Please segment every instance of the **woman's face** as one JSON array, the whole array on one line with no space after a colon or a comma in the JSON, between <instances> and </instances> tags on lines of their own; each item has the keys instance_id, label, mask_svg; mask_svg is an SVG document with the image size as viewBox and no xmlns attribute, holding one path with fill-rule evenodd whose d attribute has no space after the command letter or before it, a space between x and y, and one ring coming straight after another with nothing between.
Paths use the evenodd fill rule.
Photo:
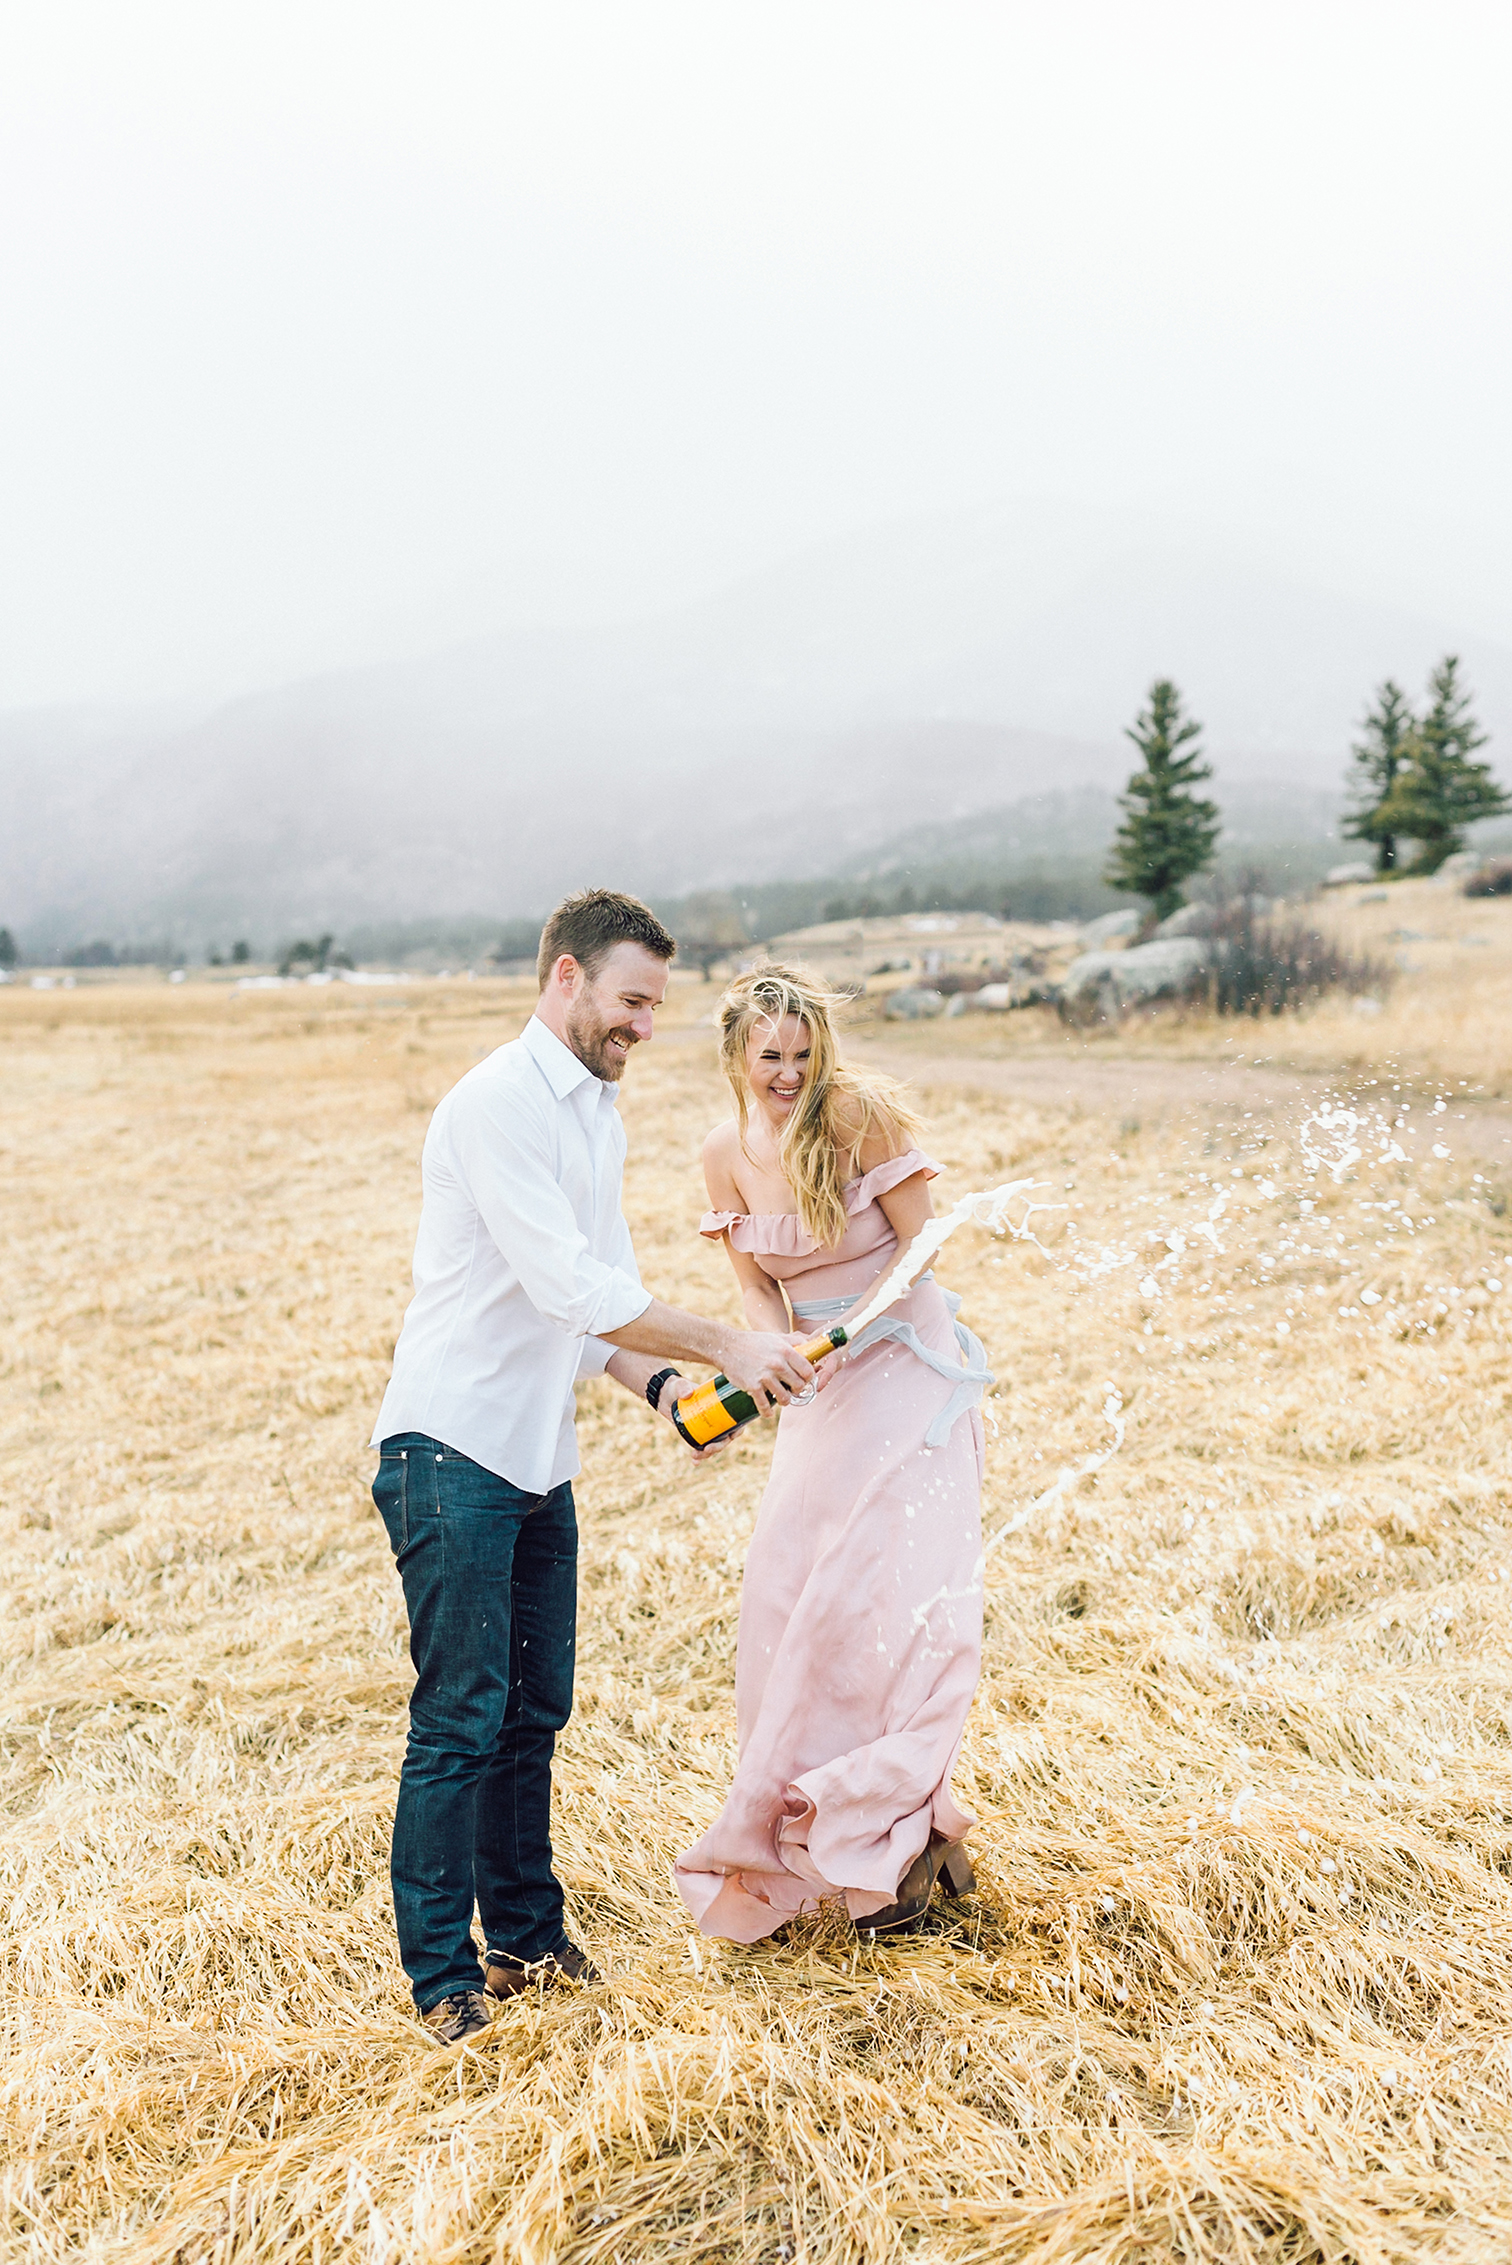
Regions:
<instances>
[{"instance_id":1,"label":"woman's face","mask_svg":"<svg viewBox=\"0 0 1512 2265\"><path fill-rule=\"evenodd\" d=\"M792 1110L807 1073L810 1057L810 1037L807 1025L797 1015L788 1015L775 1023L769 1019L758 1020L748 1041L746 1069L749 1086L756 1104L774 1128L780 1128Z\"/></svg>"}]
</instances>

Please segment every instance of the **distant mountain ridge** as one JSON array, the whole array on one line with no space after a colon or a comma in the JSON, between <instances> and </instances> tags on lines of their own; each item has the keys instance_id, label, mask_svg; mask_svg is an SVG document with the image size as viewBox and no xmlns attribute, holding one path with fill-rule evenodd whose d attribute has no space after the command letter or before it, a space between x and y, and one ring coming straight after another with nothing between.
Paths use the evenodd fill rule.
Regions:
<instances>
[{"instance_id":1,"label":"distant mountain ridge","mask_svg":"<svg viewBox=\"0 0 1512 2265\"><path fill-rule=\"evenodd\" d=\"M917 908L974 908L1023 919L1086 918L1127 901L1104 880L1109 846L1120 815L1119 798L1106 787L1088 786L1043 792L945 821L915 825L808 882L747 882L731 890L657 902L676 933L692 938L713 933L721 914L739 912L751 937L781 932L825 918ZM1290 894L1313 887L1353 846L1340 842L1340 797L1287 782L1273 786L1251 780L1227 785L1218 860L1231 876L1253 872L1269 890Z\"/></svg>"},{"instance_id":2,"label":"distant mountain ridge","mask_svg":"<svg viewBox=\"0 0 1512 2265\"><path fill-rule=\"evenodd\" d=\"M862 866L907 830L948 824L1052 790L1113 792L1133 762L1121 734L1157 673L1173 674L1204 725L1224 796L1288 781L1318 797L1337 795L1353 724L1376 681L1391 672L1413 690L1446 648L1461 651L1481 716L1504 751L1512 734L1512 652L1417 616L1304 584L1114 515L1039 504L889 528L824 546L700 603L641 623L513 632L423 659L334 674L236 700L203 717L39 715L0 717L0 917L34 950L95 937L164 936L189 949L244 933L263 943L326 926L479 910L533 914L569 886L596 877L654 894Z\"/></svg>"},{"instance_id":3,"label":"distant mountain ridge","mask_svg":"<svg viewBox=\"0 0 1512 2265\"><path fill-rule=\"evenodd\" d=\"M1031 795L1003 806L912 828L841 867L861 880L899 878L910 872L1002 873L1025 861L1080 858L1102 861L1120 817L1119 799L1110 789L1092 785ZM1340 857L1341 798L1338 792L1244 778L1221 788L1224 820L1219 855L1229 863L1270 860L1293 864L1310 879Z\"/></svg>"}]
</instances>

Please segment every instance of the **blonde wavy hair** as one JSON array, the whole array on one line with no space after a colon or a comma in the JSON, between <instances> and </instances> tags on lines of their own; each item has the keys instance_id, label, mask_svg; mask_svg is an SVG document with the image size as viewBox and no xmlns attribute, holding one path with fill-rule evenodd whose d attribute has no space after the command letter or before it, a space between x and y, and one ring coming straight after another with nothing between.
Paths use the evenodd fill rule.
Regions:
<instances>
[{"instance_id":1,"label":"blonde wavy hair","mask_svg":"<svg viewBox=\"0 0 1512 2265\"><path fill-rule=\"evenodd\" d=\"M751 1100L746 1058L752 1034L763 1022L776 1028L789 1015L801 1020L809 1033L810 1055L804 1081L778 1141L779 1164L797 1199L798 1214L805 1229L822 1248L838 1245L847 1227L844 1191L868 1135L877 1129L913 1140L920 1126L896 1081L877 1075L863 1077L840 1061L833 1019L841 1000L805 971L772 964L741 975L727 990L719 1006L720 1062L734 1095L742 1147L745 1143Z\"/></svg>"}]
</instances>

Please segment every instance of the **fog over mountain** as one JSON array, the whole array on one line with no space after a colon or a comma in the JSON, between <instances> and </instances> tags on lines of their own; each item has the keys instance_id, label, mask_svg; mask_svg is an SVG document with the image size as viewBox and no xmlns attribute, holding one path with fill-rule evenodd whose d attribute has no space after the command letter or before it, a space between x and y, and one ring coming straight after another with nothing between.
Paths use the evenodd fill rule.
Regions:
<instances>
[{"instance_id":1,"label":"fog over mountain","mask_svg":"<svg viewBox=\"0 0 1512 2265\"><path fill-rule=\"evenodd\" d=\"M86 940L168 938L187 951L243 933L264 945L310 929L462 913L533 915L569 886L597 878L651 893L853 869L915 824L934 827L1056 789L1117 789L1134 760L1121 736L1156 674L1172 674L1203 724L1220 783L1261 831L1317 833L1366 698L1388 673L1415 692L1444 651L1458 650L1502 768L1512 732L1512 650L1276 565L1178 526L1046 501L916 519L824 544L683 609L640 621L504 632L424 659L315 677L201 713L40 710L0 717L0 916L35 954Z\"/></svg>"},{"instance_id":2,"label":"fog over mountain","mask_svg":"<svg viewBox=\"0 0 1512 2265\"><path fill-rule=\"evenodd\" d=\"M657 895L900 870L920 824L942 876L1006 859L1076 860L1090 890L1131 751L1121 736L1159 673L1172 675L1206 731L1233 840L1322 850L1356 720L1388 672L1412 691L1454 650L1504 760L1512 718L1512 479L1503 388L1512 348L1512 138L1504 131L1512 14L1489 6L1217 9L1182 0L921 9L896 0L722 11L680 0L551 8L266 0L255 10L74 1L8 12L0 86L0 304L6 542L0 548L0 915L32 955L101 940L198 954L212 943L534 916L570 883L601 876Z\"/></svg>"}]
</instances>

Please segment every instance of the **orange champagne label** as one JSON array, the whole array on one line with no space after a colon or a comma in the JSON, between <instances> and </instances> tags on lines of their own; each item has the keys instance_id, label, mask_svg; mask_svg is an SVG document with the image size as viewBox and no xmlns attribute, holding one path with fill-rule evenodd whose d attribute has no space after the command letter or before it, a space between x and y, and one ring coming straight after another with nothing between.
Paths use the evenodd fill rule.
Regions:
<instances>
[{"instance_id":1,"label":"orange champagne label","mask_svg":"<svg viewBox=\"0 0 1512 2265\"><path fill-rule=\"evenodd\" d=\"M711 1381L680 1397L676 1404L676 1411L681 1427L704 1447L736 1427L735 1420Z\"/></svg>"}]
</instances>

